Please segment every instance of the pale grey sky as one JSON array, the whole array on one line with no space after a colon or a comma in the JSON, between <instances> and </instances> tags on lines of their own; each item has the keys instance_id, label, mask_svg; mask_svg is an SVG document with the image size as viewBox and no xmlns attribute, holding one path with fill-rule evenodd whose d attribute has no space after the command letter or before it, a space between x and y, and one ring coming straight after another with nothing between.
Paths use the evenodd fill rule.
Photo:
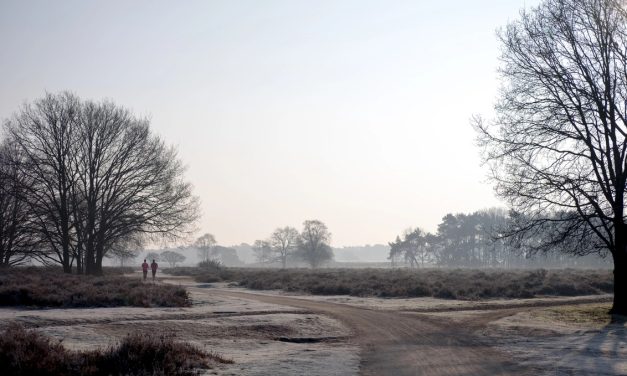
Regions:
<instances>
[{"instance_id":1,"label":"pale grey sky","mask_svg":"<svg viewBox=\"0 0 627 376\"><path fill-rule=\"evenodd\" d=\"M6 118L25 101L37 98L49 91L69 90L85 98L108 98L152 119L153 129L171 144L177 145L188 170L188 177L202 201L200 232L212 232L220 244L233 244L267 237L275 227L289 225L299 228L304 219L321 219L333 233L333 246L391 242L404 228L417 226L433 231L447 212L467 212L498 205L480 163L469 118L475 113L490 114L497 91L498 45L494 31L516 17L521 8L538 2L521 0L439 1L290 0L278 1L1 1L0 6L0 118Z\"/></svg>"}]
</instances>

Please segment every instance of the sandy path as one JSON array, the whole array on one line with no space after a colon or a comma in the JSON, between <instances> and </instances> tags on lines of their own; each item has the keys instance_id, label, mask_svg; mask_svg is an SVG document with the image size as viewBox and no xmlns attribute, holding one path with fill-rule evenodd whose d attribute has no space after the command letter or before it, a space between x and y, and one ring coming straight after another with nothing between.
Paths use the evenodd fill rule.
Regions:
<instances>
[{"instance_id":1,"label":"sandy path","mask_svg":"<svg viewBox=\"0 0 627 376\"><path fill-rule=\"evenodd\" d=\"M476 329L476 325L466 325L454 324L422 315L373 310L345 305L289 297L264 295L251 293L230 291L223 289L204 289L209 295L250 299L267 303L285 305L322 313L340 320L350 327L354 334L353 340L362 348L361 373L365 375L517 375L530 373L509 361L508 357L490 347L472 334L472 330Z\"/></svg>"},{"instance_id":2,"label":"sandy path","mask_svg":"<svg viewBox=\"0 0 627 376\"><path fill-rule=\"evenodd\" d=\"M542 307L567 305L606 301L608 296L541 299L530 301L504 301L478 305L470 303L444 307L440 304L414 307L411 303L400 306L396 310L384 309L368 303L355 305L350 302L334 302L310 296L288 296L275 292L261 292L196 284L185 277L169 282L183 284L195 293L210 299L241 299L302 309L309 312L317 312L339 320L352 330L351 342L360 348L360 374L367 375L532 375L557 374L544 365L539 370L534 363L522 362L520 358L495 342L493 338L485 335L485 331L497 320ZM523 343L529 339L522 338Z\"/></svg>"}]
</instances>

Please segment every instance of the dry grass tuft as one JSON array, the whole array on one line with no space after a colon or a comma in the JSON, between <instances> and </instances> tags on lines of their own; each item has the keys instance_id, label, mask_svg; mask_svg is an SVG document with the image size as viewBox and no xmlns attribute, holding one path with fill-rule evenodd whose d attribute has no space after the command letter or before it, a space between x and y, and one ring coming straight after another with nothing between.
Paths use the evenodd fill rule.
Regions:
<instances>
[{"instance_id":1,"label":"dry grass tuft","mask_svg":"<svg viewBox=\"0 0 627 376\"><path fill-rule=\"evenodd\" d=\"M608 313L611 307L611 303L589 304L554 307L538 310L536 310L531 313L533 317L555 322L587 326L591 325L598 326L603 326L611 323L612 317Z\"/></svg>"}]
</instances>

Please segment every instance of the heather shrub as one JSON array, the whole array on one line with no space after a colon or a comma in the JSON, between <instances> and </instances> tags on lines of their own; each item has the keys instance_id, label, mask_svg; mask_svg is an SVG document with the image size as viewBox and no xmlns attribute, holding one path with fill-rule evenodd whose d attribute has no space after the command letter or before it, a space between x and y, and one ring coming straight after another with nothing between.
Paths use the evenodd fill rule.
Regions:
<instances>
[{"instance_id":1,"label":"heather shrub","mask_svg":"<svg viewBox=\"0 0 627 376\"><path fill-rule=\"evenodd\" d=\"M67 352L63 346L57 342L52 342L51 340L36 332L28 332L20 326L14 325L10 325L0 336L0 369L7 374L16 376L39 375L43 376L64 375L72 375L71 365L77 360L69 361Z\"/></svg>"},{"instance_id":2,"label":"heather shrub","mask_svg":"<svg viewBox=\"0 0 627 376\"><path fill-rule=\"evenodd\" d=\"M10 325L0 336L0 370L5 374L19 376L25 375L58 376L72 376L76 375L91 376L122 375L136 376L185 375L198 374L200 370L210 368L212 363L233 363L214 353L208 353L186 343L176 341L170 336L162 336L131 334L124 338L119 344L103 350L80 352L66 350L59 342L53 341L35 331L27 331L22 326Z\"/></svg>"},{"instance_id":3,"label":"heather shrub","mask_svg":"<svg viewBox=\"0 0 627 376\"><path fill-rule=\"evenodd\" d=\"M569 296L611 293L613 288L613 277L610 270L576 270L572 269L554 270L483 270L461 269L279 269L224 268L220 275L220 280L237 282L239 286L260 290L278 289L293 292L301 292L320 295L339 295L397 297L433 297L447 299L464 299L468 300L498 298L531 298L544 295L555 296ZM197 282L216 282L215 274L204 272L198 268L189 272Z\"/></svg>"},{"instance_id":4,"label":"heather shrub","mask_svg":"<svg viewBox=\"0 0 627 376\"><path fill-rule=\"evenodd\" d=\"M202 261L198 263L198 267L206 271L219 271L223 269L223 265L219 260L215 260L212 259L208 260Z\"/></svg>"},{"instance_id":5,"label":"heather shrub","mask_svg":"<svg viewBox=\"0 0 627 376\"><path fill-rule=\"evenodd\" d=\"M154 306L169 307L189 306L190 302L186 291L183 287L171 285L144 283L137 278L131 278L120 275L89 276L65 274L55 268L18 268L4 270L0 277L0 306L70 307L104 307L127 306L150 307Z\"/></svg>"},{"instance_id":6,"label":"heather shrub","mask_svg":"<svg viewBox=\"0 0 627 376\"><path fill-rule=\"evenodd\" d=\"M228 280L234 276L231 270L223 266L221 262L216 260L209 260L198 263L198 267L177 267L165 269L164 272L171 275L178 276L194 276L197 282L206 283L220 282L226 280Z\"/></svg>"}]
</instances>

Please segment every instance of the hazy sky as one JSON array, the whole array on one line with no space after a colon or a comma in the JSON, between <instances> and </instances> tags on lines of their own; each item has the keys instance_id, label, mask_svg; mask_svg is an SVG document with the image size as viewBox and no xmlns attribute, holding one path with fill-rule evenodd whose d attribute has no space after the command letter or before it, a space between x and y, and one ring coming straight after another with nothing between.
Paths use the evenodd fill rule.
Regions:
<instances>
[{"instance_id":1,"label":"hazy sky","mask_svg":"<svg viewBox=\"0 0 627 376\"><path fill-rule=\"evenodd\" d=\"M0 1L0 118L6 118L25 101L40 97L46 91L70 90L87 99L108 98L152 119L153 129L171 144L177 145L188 170L187 174L203 204L200 232L212 232L220 244L233 244L267 237L275 227L289 225L299 228L304 219L324 220L333 234L333 246L385 243L409 226L434 231L442 216L449 212L467 212L500 205L484 176L469 119L473 113L490 114L498 88L496 72L499 52L494 30L517 17L519 10L538 1L511 0L455 1L319 1L92 1Z\"/></svg>"}]
</instances>

